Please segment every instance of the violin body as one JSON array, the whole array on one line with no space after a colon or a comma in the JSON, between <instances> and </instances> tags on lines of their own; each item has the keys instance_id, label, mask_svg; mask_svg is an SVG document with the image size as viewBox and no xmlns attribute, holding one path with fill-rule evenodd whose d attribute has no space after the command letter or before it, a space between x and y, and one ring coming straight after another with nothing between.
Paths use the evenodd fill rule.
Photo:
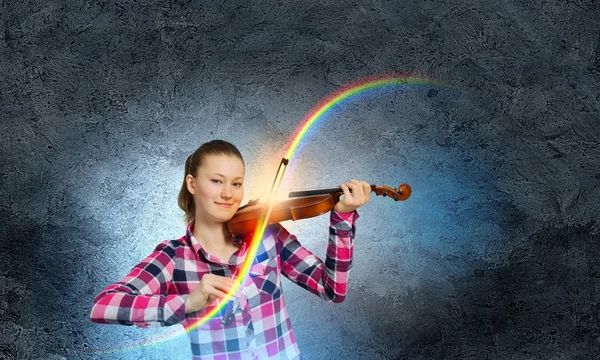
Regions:
<instances>
[{"instance_id":1,"label":"violin body","mask_svg":"<svg viewBox=\"0 0 600 360\"><path fill-rule=\"evenodd\" d=\"M282 201L275 204L268 221L268 225L287 220L299 220L317 216L328 212L336 205L331 195L317 195ZM241 208L227 224L228 229L232 235L253 232L256 227L258 218L257 214L262 213L268 205L267 203L260 203Z\"/></svg>"},{"instance_id":2,"label":"violin body","mask_svg":"<svg viewBox=\"0 0 600 360\"><path fill-rule=\"evenodd\" d=\"M288 193L290 199L279 202L274 205L268 220L268 225L288 220L297 220L309 218L321 215L331 211L339 200L343 192L340 188L302 191ZM260 217L266 210L269 204L265 202L250 201L247 205L242 206L236 213L227 223L227 228L233 236L254 232ZM376 195L393 198L396 201L405 200L410 196L411 192L410 186L406 184L401 184L397 190L389 187L383 186L371 185L371 189Z\"/></svg>"}]
</instances>

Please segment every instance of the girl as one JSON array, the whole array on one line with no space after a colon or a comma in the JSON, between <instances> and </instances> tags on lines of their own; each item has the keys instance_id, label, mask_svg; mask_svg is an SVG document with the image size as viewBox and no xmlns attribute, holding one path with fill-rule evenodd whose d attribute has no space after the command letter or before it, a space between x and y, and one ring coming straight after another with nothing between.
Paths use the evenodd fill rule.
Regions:
<instances>
[{"instance_id":1,"label":"girl","mask_svg":"<svg viewBox=\"0 0 600 360\"><path fill-rule=\"evenodd\" d=\"M194 359L299 359L300 355L284 300L281 285L281 274L300 286L331 303L342 302L345 297L353 250L354 224L358 216L356 209L368 201L371 190L368 183L354 180L340 186L344 194L330 214L329 239L325 263L306 249L280 224L268 226L247 278L237 291L225 314L221 313L198 327L193 326L216 306L232 288L249 249L251 236L236 240L227 230L226 223L237 211L244 195L243 185L245 172L242 156L235 146L223 140L214 140L200 146L186 161L184 179L177 203L185 213L187 225L186 234L177 240L167 240L161 243L121 281L109 286L94 298L90 316L91 320L98 323L116 323L143 327L182 324L187 330Z\"/></svg>"}]
</instances>

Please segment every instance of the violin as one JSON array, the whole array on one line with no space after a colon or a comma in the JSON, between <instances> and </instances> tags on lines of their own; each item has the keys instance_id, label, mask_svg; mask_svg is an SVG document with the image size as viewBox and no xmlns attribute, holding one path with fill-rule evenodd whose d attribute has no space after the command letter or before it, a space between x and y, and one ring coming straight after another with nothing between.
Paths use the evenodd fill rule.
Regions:
<instances>
[{"instance_id":1,"label":"violin","mask_svg":"<svg viewBox=\"0 0 600 360\"><path fill-rule=\"evenodd\" d=\"M279 202L275 204L269 217L268 225L288 220L299 220L319 216L332 210L340 199L343 194L343 189L339 188L321 189L289 192L288 196L290 199ZM229 231L234 236L253 232L257 225L258 220L268 204L264 202L260 204L257 199L249 201L249 203L239 208L235 215L226 224ZM412 191L410 186L406 184L402 184L396 189L385 186L372 185L370 190L378 196L388 197L398 201L403 201L409 198Z\"/></svg>"}]
</instances>

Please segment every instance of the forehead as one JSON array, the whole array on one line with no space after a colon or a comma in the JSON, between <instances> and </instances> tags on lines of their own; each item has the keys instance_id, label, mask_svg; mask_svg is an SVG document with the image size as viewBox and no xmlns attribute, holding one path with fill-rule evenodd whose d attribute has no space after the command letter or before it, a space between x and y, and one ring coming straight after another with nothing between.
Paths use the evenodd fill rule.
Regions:
<instances>
[{"instance_id":1,"label":"forehead","mask_svg":"<svg viewBox=\"0 0 600 360\"><path fill-rule=\"evenodd\" d=\"M219 173L220 174L231 177L243 177L245 169L242 160L237 157L229 155L207 155L203 160L199 172L207 174Z\"/></svg>"}]
</instances>

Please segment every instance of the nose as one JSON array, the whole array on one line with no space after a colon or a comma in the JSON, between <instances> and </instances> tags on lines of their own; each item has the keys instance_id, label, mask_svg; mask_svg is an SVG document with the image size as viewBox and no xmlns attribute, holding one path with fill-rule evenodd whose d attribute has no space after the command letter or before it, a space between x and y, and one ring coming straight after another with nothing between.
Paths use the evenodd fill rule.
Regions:
<instances>
[{"instance_id":1,"label":"nose","mask_svg":"<svg viewBox=\"0 0 600 360\"><path fill-rule=\"evenodd\" d=\"M232 197L232 193L230 187L228 186L223 186L221 194L221 197L224 199L229 199Z\"/></svg>"}]
</instances>

